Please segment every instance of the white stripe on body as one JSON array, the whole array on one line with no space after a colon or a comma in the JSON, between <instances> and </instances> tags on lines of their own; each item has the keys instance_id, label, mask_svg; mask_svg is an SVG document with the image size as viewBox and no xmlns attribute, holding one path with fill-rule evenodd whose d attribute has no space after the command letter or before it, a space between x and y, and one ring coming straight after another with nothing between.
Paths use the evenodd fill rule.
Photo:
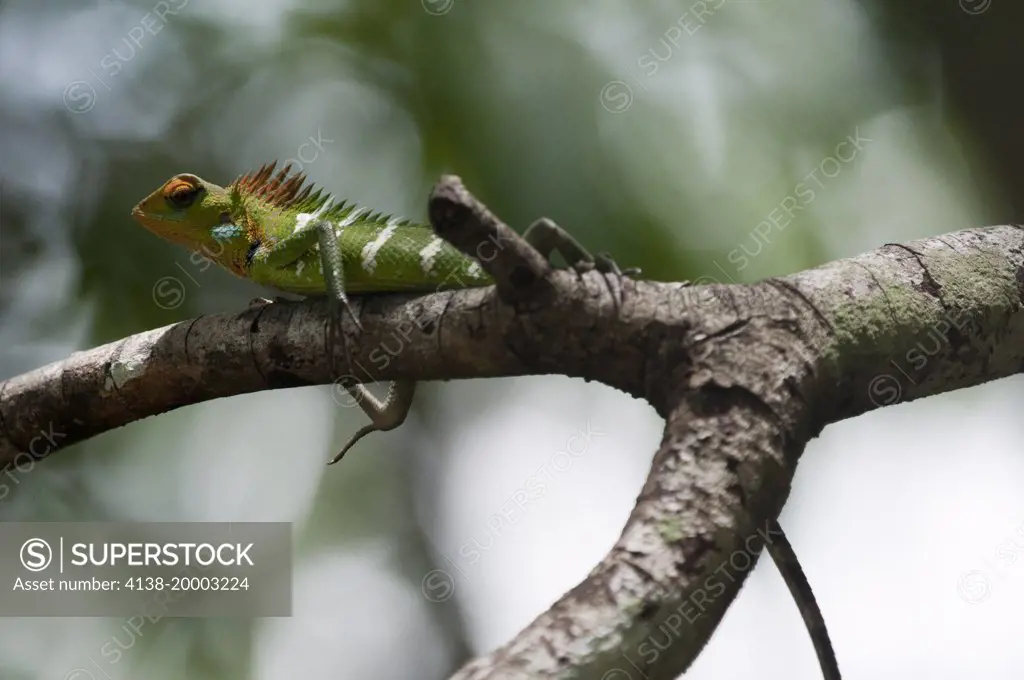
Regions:
<instances>
[{"instance_id":1,"label":"white stripe on body","mask_svg":"<svg viewBox=\"0 0 1024 680\"><path fill-rule=\"evenodd\" d=\"M328 210L334 202L333 198L327 197L324 203L313 213L299 213L296 217L296 221L293 233L297 232L305 228L311 220L317 218Z\"/></svg>"},{"instance_id":2,"label":"white stripe on body","mask_svg":"<svg viewBox=\"0 0 1024 680\"><path fill-rule=\"evenodd\" d=\"M373 241L366 244L361 251L362 259L362 266L365 272L372 274L375 270L377 264L376 257L379 251L392 236L397 229L397 225L389 225L384 228Z\"/></svg>"},{"instance_id":3,"label":"white stripe on body","mask_svg":"<svg viewBox=\"0 0 1024 680\"><path fill-rule=\"evenodd\" d=\"M429 275L434 265L437 255L441 252L444 242L440 237L435 236L419 253L421 261L421 265L422 271L425 275Z\"/></svg>"}]
</instances>

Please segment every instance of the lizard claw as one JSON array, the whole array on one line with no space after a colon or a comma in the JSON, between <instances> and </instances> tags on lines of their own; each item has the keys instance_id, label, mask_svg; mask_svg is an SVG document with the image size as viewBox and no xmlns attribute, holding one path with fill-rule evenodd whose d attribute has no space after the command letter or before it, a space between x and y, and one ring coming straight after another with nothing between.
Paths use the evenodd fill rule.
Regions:
<instances>
[{"instance_id":1,"label":"lizard claw","mask_svg":"<svg viewBox=\"0 0 1024 680\"><path fill-rule=\"evenodd\" d=\"M347 295L341 294L341 301L342 305L349 315L355 325L360 332L364 330L360 320L354 311L348 299Z\"/></svg>"},{"instance_id":2,"label":"lizard claw","mask_svg":"<svg viewBox=\"0 0 1024 680\"><path fill-rule=\"evenodd\" d=\"M632 277L640 274L642 270L638 267L633 267L621 269L609 253L603 252L595 255L594 260L595 268L602 273L610 273L620 277Z\"/></svg>"},{"instance_id":3,"label":"lizard claw","mask_svg":"<svg viewBox=\"0 0 1024 680\"><path fill-rule=\"evenodd\" d=\"M600 272L613 299L616 308L620 308L624 301L624 291L620 280L640 273L640 269L635 267L622 270L610 254L604 252L593 255L593 261L589 263L589 268ZM612 280L618 281L618 292L612 285Z\"/></svg>"},{"instance_id":4,"label":"lizard claw","mask_svg":"<svg viewBox=\"0 0 1024 680\"><path fill-rule=\"evenodd\" d=\"M620 268L610 254L606 252L596 253L594 257L595 268L602 273L610 273L621 277L622 273Z\"/></svg>"},{"instance_id":5,"label":"lizard claw","mask_svg":"<svg viewBox=\"0 0 1024 680\"><path fill-rule=\"evenodd\" d=\"M327 349L327 354L331 372L333 375L335 362L334 349L339 337L342 337L340 325L340 316L332 312L329 316L328 326Z\"/></svg>"},{"instance_id":6,"label":"lizard claw","mask_svg":"<svg viewBox=\"0 0 1024 680\"><path fill-rule=\"evenodd\" d=\"M366 435L379 429L372 423L361 427L348 441L341 449L327 464L332 465L340 461L351 448Z\"/></svg>"}]
</instances>

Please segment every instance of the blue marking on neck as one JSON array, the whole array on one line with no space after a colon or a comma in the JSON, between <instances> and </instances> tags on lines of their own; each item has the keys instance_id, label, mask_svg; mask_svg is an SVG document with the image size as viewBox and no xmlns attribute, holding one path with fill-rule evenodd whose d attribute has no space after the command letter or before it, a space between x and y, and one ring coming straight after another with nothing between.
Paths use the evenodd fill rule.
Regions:
<instances>
[{"instance_id":1,"label":"blue marking on neck","mask_svg":"<svg viewBox=\"0 0 1024 680\"><path fill-rule=\"evenodd\" d=\"M241 226L230 223L218 225L212 228L211 233L215 240L220 243L229 241L243 235L244 231Z\"/></svg>"}]
</instances>

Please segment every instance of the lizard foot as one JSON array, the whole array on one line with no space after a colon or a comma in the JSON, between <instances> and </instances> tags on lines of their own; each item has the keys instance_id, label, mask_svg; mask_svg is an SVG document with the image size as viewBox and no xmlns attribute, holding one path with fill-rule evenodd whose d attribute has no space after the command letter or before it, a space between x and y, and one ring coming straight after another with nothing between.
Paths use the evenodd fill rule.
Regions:
<instances>
[{"instance_id":1,"label":"lizard foot","mask_svg":"<svg viewBox=\"0 0 1024 680\"><path fill-rule=\"evenodd\" d=\"M362 384L344 387L371 420L370 424L364 426L356 432L328 464L336 463L360 440L366 435L375 431L386 431L394 429L401 425L406 419L413 400L416 383L412 381L395 381L391 385L384 401L378 399Z\"/></svg>"},{"instance_id":2,"label":"lizard foot","mask_svg":"<svg viewBox=\"0 0 1024 680\"><path fill-rule=\"evenodd\" d=\"M522 237L547 260L554 251L558 252L580 278L586 272L596 270L603 274L607 286L617 307L621 306L623 295L621 283L617 294L609 278L621 279L622 277L639 274L640 270L636 268L621 270L609 254L603 253L593 256L568 233L548 218L540 218L528 227Z\"/></svg>"},{"instance_id":3,"label":"lizard foot","mask_svg":"<svg viewBox=\"0 0 1024 680\"><path fill-rule=\"evenodd\" d=\"M592 259L576 262L572 268L579 274L589 271L596 271L602 274L603 278L617 308L621 307L624 301L624 294L621 283L622 278L631 278L641 273L641 269L636 266L622 270L610 254L603 252L594 255ZM618 289L612 285L612 281L618 282Z\"/></svg>"}]
</instances>

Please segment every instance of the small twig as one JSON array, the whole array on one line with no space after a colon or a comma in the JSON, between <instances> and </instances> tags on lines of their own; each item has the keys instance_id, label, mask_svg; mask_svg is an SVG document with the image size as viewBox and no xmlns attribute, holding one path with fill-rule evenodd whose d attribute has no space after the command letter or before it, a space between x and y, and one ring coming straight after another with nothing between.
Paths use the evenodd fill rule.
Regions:
<instances>
[{"instance_id":1,"label":"small twig","mask_svg":"<svg viewBox=\"0 0 1024 680\"><path fill-rule=\"evenodd\" d=\"M518 301L535 295L552 272L551 264L518 234L498 218L467 190L458 176L444 174L433 190L429 199L428 214L436 233L467 255L477 260L494 279L499 297L506 303Z\"/></svg>"}]
</instances>

